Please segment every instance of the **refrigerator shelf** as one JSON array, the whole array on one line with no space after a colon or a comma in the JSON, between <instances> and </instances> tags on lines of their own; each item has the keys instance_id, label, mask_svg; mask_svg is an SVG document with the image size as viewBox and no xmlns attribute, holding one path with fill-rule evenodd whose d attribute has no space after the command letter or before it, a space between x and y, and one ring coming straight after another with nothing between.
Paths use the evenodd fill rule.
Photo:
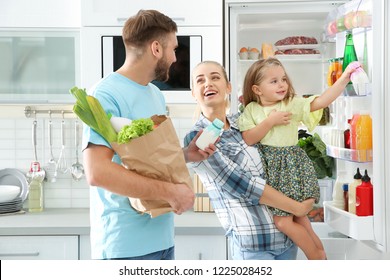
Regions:
<instances>
[{"instance_id":1,"label":"refrigerator shelf","mask_svg":"<svg viewBox=\"0 0 390 280\"><path fill-rule=\"evenodd\" d=\"M321 62L321 64L324 60L321 55L322 54L310 54L306 55L275 55L275 58L279 59L281 61L289 61L298 62L302 61L307 62ZM239 62L242 63L251 63L251 64L258 60L259 59L239 59Z\"/></svg>"},{"instance_id":2,"label":"refrigerator shelf","mask_svg":"<svg viewBox=\"0 0 390 280\"><path fill-rule=\"evenodd\" d=\"M335 146L327 145L326 150L327 155L334 158L350 161L355 162L372 162L373 158L373 150L356 150L337 147Z\"/></svg>"},{"instance_id":3,"label":"refrigerator shelf","mask_svg":"<svg viewBox=\"0 0 390 280\"><path fill-rule=\"evenodd\" d=\"M334 207L332 201L324 201L324 218L325 222L334 229L354 239L359 240L374 240L374 235L373 216L367 216L363 217L350 213L338 208Z\"/></svg>"}]
</instances>

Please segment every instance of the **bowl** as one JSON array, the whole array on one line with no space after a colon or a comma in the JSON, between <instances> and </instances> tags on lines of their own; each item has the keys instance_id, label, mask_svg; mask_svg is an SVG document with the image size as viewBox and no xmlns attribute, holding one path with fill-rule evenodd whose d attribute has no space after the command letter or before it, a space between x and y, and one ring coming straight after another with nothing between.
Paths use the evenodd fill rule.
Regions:
<instances>
[{"instance_id":1,"label":"bowl","mask_svg":"<svg viewBox=\"0 0 390 280\"><path fill-rule=\"evenodd\" d=\"M13 185L0 185L0 203L7 202L11 201L18 197L21 192L21 187Z\"/></svg>"}]
</instances>

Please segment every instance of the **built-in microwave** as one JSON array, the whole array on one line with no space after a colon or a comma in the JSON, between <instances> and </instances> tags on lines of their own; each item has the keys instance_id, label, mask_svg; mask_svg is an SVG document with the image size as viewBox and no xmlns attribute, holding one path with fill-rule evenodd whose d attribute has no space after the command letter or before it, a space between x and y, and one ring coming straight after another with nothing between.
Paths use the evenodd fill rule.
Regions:
<instances>
[{"instance_id":1,"label":"built-in microwave","mask_svg":"<svg viewBox=\"0 0 390 280\"><path fill-rule=\"evenodd\" d=\"M198 63L202 61L202 36L198 35L177 36L178 43L178 47L176 50L176 57L177 61L170 66L169 77L168 81L151 81L154 84L166 93L171 92L171 94L175 94L179 100L183 96L190 90L191 75L191 71ZM125 60L125 47L121 36L101 36L102 54L102 77L120 68L123 64Z\"/></svg>"},{"instance_id":2,"label":"built-in microwave","mask_svg":"<svg viewBox=\"0 0 390 280\"><path fill-rule=\"evenodd\" d=\"M176 53L177 61L171 66L170 73L170 79L165 83L154 82L163 92L167 104L172 103L196 103L191 94L191 72L198 63L204 60L214 60L223 63L223 49L222 26L179 26L177 36L179 47ZM125 58L124 53L124 48L121 36L122 31L122 27L81 27L81 86L88 90L90 88L103 77L119 68L123 63ZM180 70L177 70L181 67L184 67Z\"/></svg>"}]
</instances>

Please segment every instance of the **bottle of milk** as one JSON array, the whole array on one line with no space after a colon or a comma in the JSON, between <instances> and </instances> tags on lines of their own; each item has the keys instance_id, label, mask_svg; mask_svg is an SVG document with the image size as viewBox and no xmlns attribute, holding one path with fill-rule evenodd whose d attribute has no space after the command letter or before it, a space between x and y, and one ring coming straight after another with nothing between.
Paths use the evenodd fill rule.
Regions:
<instances>
[{"instance_id":1,"label":"bottle of milk","mask_svg":"<svg viewBox=\"0 0 390 280\"><path fill-rule=\"evenodd\" d=\"M224 124L222 121L217 118L213 120L213 122L204 129L202 133L199 137L196 142L196 144L199 148L203 150L218 139L223 128Z\"/></svg>"}]
</instances>

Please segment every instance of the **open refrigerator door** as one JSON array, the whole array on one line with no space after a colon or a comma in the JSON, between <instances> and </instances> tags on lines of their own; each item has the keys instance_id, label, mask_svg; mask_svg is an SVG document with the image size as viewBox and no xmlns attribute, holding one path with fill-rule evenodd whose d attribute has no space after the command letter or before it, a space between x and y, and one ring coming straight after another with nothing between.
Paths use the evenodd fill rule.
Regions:
<instances>
[{"instance_id":1,"label":"open refrigerator door","mask_svg":"<svg viewBox=\"0 0 390 280\"><path fill-rule=\"evenodd\" d=\"M348 238L356 247L350 255L345 254L347 259L362 258L390 258L390 215L386 215L390 204L390 194L385 187L389 184L387 176L390 156L385 140L389 135L389 116L385 109L390 107L390 102L385 93L389 91L388 80L389 72L388 39L388 26L389 4L385 0L321 1L298 1L225 0L225 66L232 84L231 105L230 112L235 113L242 109L239 98L242 93L243 80L247 70L255 61L273 54L282 62L298 95L320 94L326 90L330 61L343 58L347 33L353 33L358 62L363 65L370 81L365 92L356 95L352 84L348 85L344 93L329 108L329 117L323 125L318 126L316 130L327 146L327 155L334 158L336 167L331 178L326 178L319 184L325 187L334 183L341 172L348 178L348 183L352 181L357 167L363 172L367 170L374 188L373 216L360 217L333 206L331 190L321 187L321 202L324 206L324 223L316 223L329 226L337 233ZM356 110L368 112L372 119L373 148L363 150L344 148L344 139L340 140L338 134L348 129L348 121ZM362 245L380 253L356 253ZM308 41L302 43L302 38L316 38L314 42ZM288 52L292 47L298 51Z\"/></svg>"},{"instance_id":2,"label":"open refrigerator door","mask_svg":"<svg viewBox=\"0 0 390 280\"><path fill-rule=\"evenodd\" d=\"M327 140L327 153L337 159L337 175L344 174L344 182L350 185L358 167L363 175L366 170L373 184L372 212L367 214L340 209L331 201L325 203L325 222L340 232L348 236L382 252L390 252L390 225L388 212L389 202L388 179L389 158L388 146L385 139L389 137L389 124L386 109L389 105L389 99L386 95L388 91L389 60L388 55L389 40L388 35L388 23L389 5L388 1L355 0L347 3L334 10L327 18L327 25L331 26L340 21L345 23L343 29L332 33L329 28L326 35L330 38L335 38L336 46L336 56L343 56L345 52L346 38L348 33L352 33L358 60L368 75L370 82L367 86L365 91L358 93L353 89L347 87L343 97L339 98L335 104L335 124L330 132L352 130L354 126L354 120L367 116L371 119L367 128L362 129L364 135L351 135L351 148L343 145L336 145L331 139ZM359 147L359 141L362 142L363 136L371 133L372 141L371 146ZM362 207L361 198L356 194L356 207ZM358 139L354 146L353 139Z\"/></svg>"}]
</instances>

